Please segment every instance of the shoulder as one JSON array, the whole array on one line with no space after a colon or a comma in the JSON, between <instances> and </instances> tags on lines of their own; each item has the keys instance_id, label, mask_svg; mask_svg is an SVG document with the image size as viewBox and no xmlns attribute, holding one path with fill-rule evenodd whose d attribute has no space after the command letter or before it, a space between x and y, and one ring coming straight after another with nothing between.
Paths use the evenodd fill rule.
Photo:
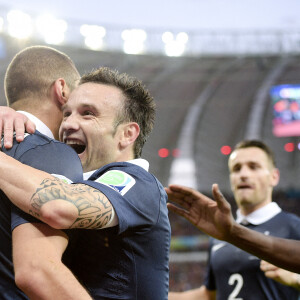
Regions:
<instances>
[{"instance_id":1,"label":"shoulder","mask_svg":"<svg viewBox=\"0 0 300 300\"><path fill-rule=\"evenodd\" d=\"M78 157L78 156L74 150L69 146L61 142L54 139L48 137L42 134L37 131L36 133L28 136L23 142L19 144L21 148L29 150L39 150L57 153L60 153L60 157L68 156L71 155L71 158Z\"/></svg>"},{"instance_id":2,"label":"shoulder","mask_svg":"<svg viewBox=\"0 0 300 300\"><path fill-rule=\"evenodd\" d=\"M278 214L281 219L284 220L289 223L296 226L300 226L300 218L299 216L295 214L290 212L283 211L279 214Z\"/></svg>"},{"instance_id":3,"label":"shoulder","mask_svg":"<svg viewBox=\"0 0 300 300\"><path fill-rule=\"evenodd\" d=\"M292 221L299 221L300 223L300 217L297 215L293 213L285 211L282 211L276 215L276 217L287 220Z\"/></svg>"},{"instance_id":4,"label":"shoulder","mask_svg":"<svg viewBox=\"0 0 300 300\"><path fill-rule=\"evenodd\" d=\"M29 135L20 143L14 143L13 148L4 152L25 164L52 174L58 174L63 175L73 181L82 179L82 168L80 160L77 154L70 146L50 138L38 132L34 134Z\"/></svg>"},{"instance_id":5,"label":"shoulder","mask_svg":"<svg viewBox=\"0 0 300 300\"><path fill-rule=\"evenodd\" d=\"M141 167L130 163L124 162L115 162L106 165L102 167L95 171L89 179L90 180L98 182L118 182L137 181L142 181L146 180L155 182L154 176Z\"/></svg>"},{"instance_id":6,"label":"shoulder","mask_svg":"<svg viewBox=\"0 0 300 300\"><path fill-rule=\"evenodd\" d=\"M22 155L28 151L33 150L39 148L52 150L59 149L57 150L66 149L66 151L70 151L70 149L74 150L73 149L62 143L58 141L48 137L38 131L37 131L33 134L25 134L25 138L23 142L19 143L14 139L13 143L13 147L10 149L4 149L2 146L2 151L6 153L8 155L12 156L17 159L22 156Z\"/></svg>"},{"instance_id":7,"label":"shoulder","mask_svg":"<svg viewBox=\"0 0 300 300\"><path fill-rule=\"evenodd\" d=\"M271 225L274 230L280 234L284 234L286 238L300 239L300 217L292 213L284 211L282 211L274 217Z\"/></svg>"}]
</instances>

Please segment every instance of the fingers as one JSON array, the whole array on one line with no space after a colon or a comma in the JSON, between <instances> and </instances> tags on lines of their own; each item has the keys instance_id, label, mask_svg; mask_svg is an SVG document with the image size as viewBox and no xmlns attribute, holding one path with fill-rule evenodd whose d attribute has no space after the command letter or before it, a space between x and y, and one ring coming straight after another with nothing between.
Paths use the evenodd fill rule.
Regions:
<instances>
[{"instance_id":1,"label":"fingers","mask_svg":"<svg viewBox=\"0 0 300 300\"><path fill-rule=\"evenodd\" d=\"M274 279L275 278L278 276L278 272L279 268L265 261L261 261L260 268L264 273L266 277Z\"/></svg>"},{"instance_id":2,"label":"fingers","mask_svg":"<svg viewBox=\"0 0 300 300\"><path fill-rule=\"evenodd\" d=\"M264 275L269 278L274 279L278 276L277 271L278 270L271 270L267 271L264 271Z\"/></svg>"},{"instance_id":3,"label":"fingers","mask_svg":"<svg viewBox=\"0 0 300 300\"><path fill-rule=\"evenodd\" d=\"M184 186L173 184L171 185L169 185L169 190L173 192L177 192L185 195L189 195L193 194L195 190L192 188Z\"/></svg>"},{"instance_id":4,"label":"fingers","mask_svg":"<svg viewBox=\"0 0 300 300\"><path fill-rule=\"evenodd\" d=\"M35 124L30 120L28 118L27 121L25 123L25 128L26 132L33 134L35 132L36 128Z\"/></svg>"},{"instance_id":5,"label":"fingers","mask_svg":"<svg viewBox=\"0 0 300 300\"><path fill-rule=\"evenodd\" d=\"M171 201L181 206L185 209L189 209L193 200L189 197L187 197L178 193L168 193L167 192L169 201Z\"/></svg>"},{"instance_id":6,"label":"fingers","mask_svg":"<svg viewBox=\"0 0 300 300\"><path fill-rule=\"evenodd\" d=\"M175 201L179 201L177 200L182 199L186 197L186 194L181 192L180 190L176 190L176 189L174 190L170 187L165 187L165 190L168 196L169 200Z\"/></svg>"},{"instance_id":7,"label":"fingers","mask_svg":"<svg viewBox=\"0 0 300 300\"><path fill-rule=\"evenodd\" d=\"M15 112L12 108L6 107L1 107L0 110L0 133L3 138L3 144L5 148L9 148L12 146L13 136L13 115Z\"/></svg>"},{"instance_id":8,"label":"fingers","mask_svg":"<svg viewBox=\"0 0 300 300\"><path fill-rule=\"evenodd\" d=\"M217 203L220 208L226 208L226 209L230 208L230 205L225 198L221 192L219 188L218 183L217 185L216 183L212 185L212 190L213 196Z\"/></svg>"},{"instance_id":9,"label":"fingers","mask_svg":"<svg viewBox=\"0 0 300 300\"><path fill-rule=\"evenodd\" d=\"M187 211L179 207L178 207L171 203L167 203L167 206L169 210L183 217L187 218L188 214Z\"/></svg>"},{"instance_id":10,"label":"fingers","mask_svg":"<svg viewBox=\"0 0 300 300\"><path fill-rule=\"evenodd\" d=\"M1 148L3 146L4 142L4 137L2 129L3 127L1 120L0 122L0 130L1 144Z\"/></svg>"},{"instance_id":11,"label":"fingers","mask_svg":"<svg viewBox=\"0 0 300 300\"><path fill-rule=\"evenodd\" d=\"M165 188L166 193L167 192L169 200L181 206L185 209L189 210L192 207L204 206L212 203L215 204L215 201L214 201L196 190L188 187L176 185L171 185L167 188Z\"/></svg>"},{"instance_id":12,"label":"fingers","mask_svg":"<svg viewBox=\"0 0 300 300\"><path fill-rule=\"evenodd\" d=\"M4 147L8 149L12 147L13 143L13 139L14 133L15 132L17 141L20 142L24 140L24 137L25 131L29 133L34 133L35 131L35 124L31 121L24 115L19 113L14 112L13 116L12 114L8 114L4 116L2 122L0 122L0 131L1 133L3 129L4 141Z\"/></svg>"},{"instance_id":13,"label":"fingers","mask_svg":"<svg viewBox=\"0 0 300 300\"><path fill-rule=\"evenodd\" d=\"M210 200L208 197L196 190L192 188L184 186L178 185L169 185L169 187L165 189L168 195L169 196L175 198L180 198L184 199L184 201L192 203L190 202L194 201L206 201Z\"/></svg>"},{"instance_id":14,"label":"fingers","mask_svg":"<svg viewBox=\"0 0 300 300\"><path fill-rule=\"evenodd\" d=\"M224 198L224 197L219 189L219 188L218 184L214 183L212 186L212 189L213 195L215 199L215 200Z\"/></svg>"},{"instance_id":15,"label":"fingers","mask_svg":"<svg viewBox=\"0 0 300 300\"><path fill-rule=\"evenodd\" d=\"M263 260L262 259L260 263L260 267L263 271L269 263Z\"/></svg>"},{"instance_id":16,"label":"fingers","mask_svg":"<svg viewBox=\"0 0 300 300\"><path fill-rule=\"evenodd\" d=\"M27 118L28 117L24 115L19 113L16 113L14 121L14 128L16 135L16 140L19 142L23 141L25 132L32 133L36 132L35 131L35 124Z\"/></svg>"},{"instance_id":17,"label":"fingers","mask_svg":"<svg viewBox=\"0 0 300 300\"><path fill-rule=\"evenodd\" d=\"M278 269L278 267L265 261L261 261L260 266L261 270L265 272L268 271L274 271Z\"/></svg>"},{"instance_id":18,"label":"fingers","mask_svg":"<svg viewBox=\"0 0 300 300\"><path fill-rule=\"evenodd\" d=\"M17 118L19 119L15 119L14 124L15 132L16 136L16 140L19 142L23 141L24 139L24 132L25 130L23 118Z\"/></svg>"},{"instance_id":19,"label":"fingers","mask_svg":"<svg viewBox=\"0 0 300 300\"><path fill-rule=\"evenodd\" d=\"M3 120L2 128L4 137L4 147L7 148L7 149L12 147L13 141L13 123L14 123L12 118L8 116L8 117Z\"/></svg>"}]
</instances>

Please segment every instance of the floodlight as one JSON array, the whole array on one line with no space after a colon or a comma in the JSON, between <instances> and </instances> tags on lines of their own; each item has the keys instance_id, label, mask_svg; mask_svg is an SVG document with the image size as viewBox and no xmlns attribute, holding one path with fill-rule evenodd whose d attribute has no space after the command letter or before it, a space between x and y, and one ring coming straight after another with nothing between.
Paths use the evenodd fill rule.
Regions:
<instances>
[{"instance_id":1,"label":"floodlight","mask_svg":"<svg viewBox=\"0 0 300 300\"><path fill-rule=\"evenodd\" d=\"M27 14L17 10L12 10L7 14L8 26L8 33L13 37L20 39L25 39L30 37L33 31L32 18Z\"/></svg>"},{"instance_id":2,"label":"floodlight","mask_svg":"<svg viewBox=\"0 0 300 300\"><path fill-rule=\"evenodd\" d=\"M58 44L62 43L64 39L64 35L67 29L67 22L63 20L54 18L53 16L49 14L45 14L38 17L36 21L36 25L37 29L44 37L45 42L49 44Z\"/></svg>"},{"instance_id":3,"label":"floodlight","mask_svg":"<svg viewBox=\"0 0 300 300\"><path fill-rule=\"evenodd\" d=\"M104 38L106 34L106 30L104 27L96 25L91 25L85 24L80 27L80 32L85 38L85 45L89 48L93 50L97 50L102 48L103 44L103 38Z\"/></svg>"},{"instance_id":4,"label":"floodlight","mask_svg":"<svg viewBox=\"0 0 300 300\"><path fill-rule=\"evenodd\" d=\"M129 30L127 29L122 32L121 36L124 41L123 49L125 53L130 54L139 54L143 52L144 50L144 41L147 39L147 35L145 31L141 29L131 29Z\"/></svg>"}]
</instances>

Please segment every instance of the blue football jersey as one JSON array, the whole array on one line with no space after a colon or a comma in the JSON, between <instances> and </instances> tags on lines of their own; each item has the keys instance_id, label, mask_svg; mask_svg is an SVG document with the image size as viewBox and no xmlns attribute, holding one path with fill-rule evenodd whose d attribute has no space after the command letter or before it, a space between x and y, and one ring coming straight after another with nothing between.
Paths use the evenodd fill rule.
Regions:
<instances>
[{"instance_id":1,"label":"blue football jersey","mask_svg":"<svg viewBox=\"0 0 300 300\"><path fill-rule=\"evenodd\" d=\"M163 187L154 176L139 166L125 162L108 164L94 173L88 181L81 182L101 191L109 200L112 204L118 217L119 225L114 227L97 230L76 230L75 243L71 246L73 255L72 259L73 263L70 267L90 292L94 299L164 300L168 299L169 267L170 227L166 203L168 199Z\"/></svg>"},{"instance_id":2,"label":"blue football jersey","mask_svg":"<svg viewBox=\"0 0 300 300\"><path fill-rule=\"evenodd\" d=\"M298 292L296 289L286 286L266 277L260 269L260 259L226 242L214 239L211 239L208 266L208 270L205 282L206 287L210 290L217 290L217 300L230 299L258 300L298 300ZM265 234L283 238L300 240L300 218L292 214L284 212L280 212L268 221L259 225L248 225L247 227Z\"/></svg>"}]
</instances>

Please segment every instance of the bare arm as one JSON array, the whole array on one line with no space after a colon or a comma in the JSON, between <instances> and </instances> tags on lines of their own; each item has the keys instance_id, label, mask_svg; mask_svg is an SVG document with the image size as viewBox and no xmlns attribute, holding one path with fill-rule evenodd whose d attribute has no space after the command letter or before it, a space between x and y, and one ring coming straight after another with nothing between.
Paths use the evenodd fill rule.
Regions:
<instances>
[{"instance_id":1,"label":"bare arm","mask_svg":"<svg viewBox=\"0 0 300 300\"><path fill-rule=\"evenodd\" d=\"M215 201L195 190L183 186L173 185L166 189L169 199L179 205L179 207L168 202L168 208L172 211L184 217L199 229L209 235L221 240L224 240L240 248L280 267L295 272L300 272L300 241L278 238L265 235L249 229L235 222L232 216L230 204L226 200L215 183L213 186L213 194Z\"/></svg>"},{"instance_id":2,"label":"bare arm","mask_svg":"<svg viewBox=\"0 0 300 300\"><path fill-rule=\"evenodd\" d=\"M83 184L68 184L61 180L56 178L45 172L33 168L23 164L1 152L0 153L0 187L11 201L22 210L36 217L54 228L61 229L76 228L98 229L105 226L111 218L112 210L112 206L106 196L98 190Z\"/></svg>"},{"instance_id":3,"label":"bare arm","mask_svg":"<svg viewBox=\"0 0 300 300\"><path fill-rule=\"evenodd\" d=\"M204 285L199 288L186 291L182 292L169 292L168 297L169 300L215 300L216 298L216 292L214 291L209 291Z\"/></svg>"},{"instance_id":4,"label":"bare arm","mask_svg":"<svg viewBox=\"0 0 300 300\"><path fill-rule=\"evenodd\" d=\"M29 120L26 116L22 114L17 112L13 109L9 107L1 106L0 109L0 135L4 134L4 139L3 143L5 148L12 148L13 135L15 131L16 135L16 140L19 142L23 141L25 131L29 133L35 133L35 124Z\"/></svg>"},{"instance_id":5,"label":"bare arm","mask_svg":"<svg viewBox=\"0 0 300 300\"><path fill-rule=\"evenodd\" d=\"M62 263L61 258L64 251L68 243L67 238L63 232L54 229L45 224L39 223L26 223L15 228L13 232L13 255L16 285L31 299L35 300L51 300L55 299L66 300L72 299L77 300L90 300L92 299L84 288L80 284L68 268Z\"/></svg>"}]
</instances>

